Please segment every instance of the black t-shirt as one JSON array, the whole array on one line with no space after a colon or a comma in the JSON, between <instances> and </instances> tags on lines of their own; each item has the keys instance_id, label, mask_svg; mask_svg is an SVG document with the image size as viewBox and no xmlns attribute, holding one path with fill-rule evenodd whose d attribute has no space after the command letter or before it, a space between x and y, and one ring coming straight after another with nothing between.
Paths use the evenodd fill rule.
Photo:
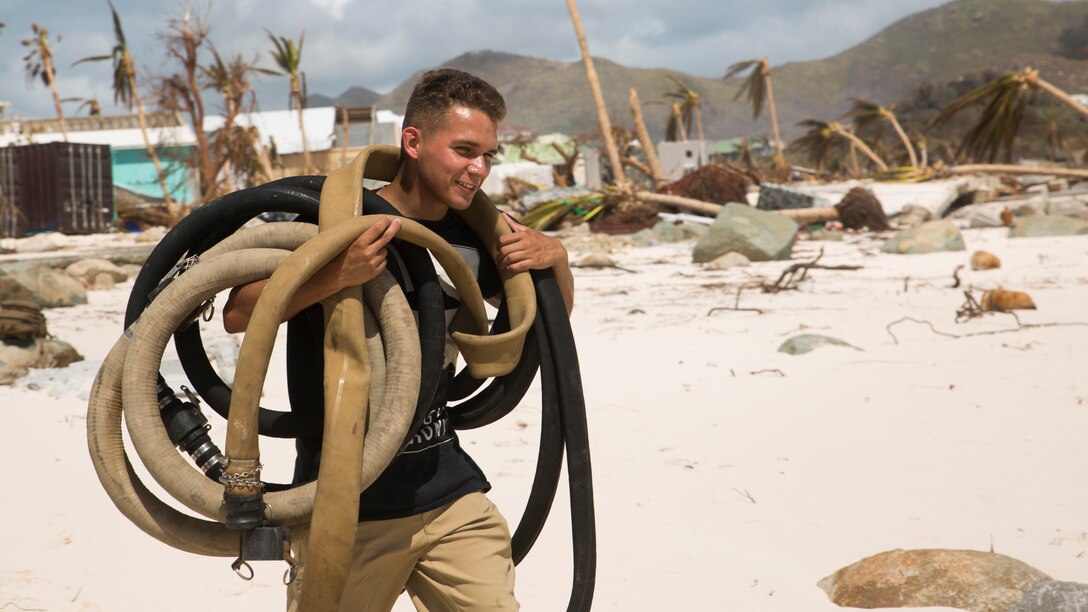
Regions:
<instances>
[{"instance_id":1,"label":"black t-shirt","mask_svg":"<svg viewBox=\"0 0 1088 612\"><path fill-rule=\"evenodd\" d=\"M480 469L460 446L457 435L449 422L446 410L447 386L453 374L453 364L448 364L440 381L429 411L421 426L402 451L362 494L360 500L360 521L396 518L417 514L453 501L470 492L490 490L490 485ZM494 264L480 240L454 212L448 211L446 217L438 221L415 220L448 242L465 260L476 275L483 295L486 299L501 293L501 282ZM298 439L295 482L302 482L316 478L320 457L320 436ZM410 306L417 311L414 289L401 260L394 239L389 248L389 270L404 290ZM364 194L363 211L392 211L391 205L368 189ZM447 326L460 305L456 293L443 283ZM312 399L303 403L313 408ZM315 305L316 313L320 315L320 305Z\"/></svg>"}]
</instances>

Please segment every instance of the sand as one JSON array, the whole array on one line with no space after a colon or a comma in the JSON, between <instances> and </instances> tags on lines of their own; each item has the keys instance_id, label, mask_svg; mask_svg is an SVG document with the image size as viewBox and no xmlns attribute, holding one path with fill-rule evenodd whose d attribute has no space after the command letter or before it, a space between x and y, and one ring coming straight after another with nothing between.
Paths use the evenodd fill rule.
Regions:
<instances>
[{"instance_id":1,"label":"sand","mask_svg":"<svg viewBox=\"0 0 1088 612\"><path fill-rule=\"evenodd\" d=\"M620 249L611 255L623 269L576 269L577 304L573 319L589 412L597 518L598 566L594 610L836 611L816 581L868 555L896 548L994 549L1063 580L1088 582L1088 542L1085 434L1088 429L1088 237L1008 239L1003 229L963 230L968 252L899 256L878 253L879 241L855 235L842 242L800 242L793 261L810 259L824 247L823 263L861 265L857 271L813 270L797 290L765 294L751 285L775 280L790 261L712 272L690 263L691 243ZM279 610L283 606L282 563L258 562L252 583L236 578L226 560L178 552L143 534L116 510L97 481L85 447L85 408L88 389L101 360L119 332L129 284L90 294L89 305L47 311L51 332L80 349L87 360L64 370L41 370L0 391L9 482L0 513L7 535L0 561L0 610ZM462 434L463 443L491 478L493 498L513 525L519 519L534 471L540 395L534 388L516 411L494 426ZM518 570L518 596L527 611L564 609L570 586L571 550L567 496L561 490L553 515L535 548ZM979 248L998 254L1001 270L961 273L966 286L1027 290L1039 308L1013 316L997 314L957 324L954 311L964 302L963 288L950 288L952 270ZM826 347L798 356L776 352L783 340L802 332L831 335L858 348ZM269 480L287 478L293 456L289 443L262 444ZM283 388L269 386L266 405L283 407ZM231 343L212 324L205 335ZM213 418L213 432L222 439L224 423ZM709 309L738 306L756 311Z\"/></svg>"}]
</instances>

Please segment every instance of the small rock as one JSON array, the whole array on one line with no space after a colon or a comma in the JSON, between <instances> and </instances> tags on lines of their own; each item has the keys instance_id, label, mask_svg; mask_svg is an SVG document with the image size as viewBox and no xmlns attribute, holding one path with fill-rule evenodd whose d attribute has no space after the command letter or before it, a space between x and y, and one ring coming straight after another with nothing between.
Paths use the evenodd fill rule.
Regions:
<instances>
[{"instance_id":1,"label":"small rock","mask_svg":"<svg viewBox=\"0 0 1088 612\"><path fill-rule=\"evenodd\" d=\"M829 207L830 203L828 200L780 185L764 183L760 187L756 208L766 211L803 208L822 207Z\"/></svg>"},{"instance_id":2,"label":"small rock","mask_svg":"<svg viewBox=\"0 0 1088 612\"><path fill-rule=\"evenodd\" d=\"M707 263L726 253L735 251L745 255L752 261L761 261L789 259L798 229L797 223L782 215L761 211L745 205L732 203L724 206L707 232L697 243L693 251L693 262L698 263Z\"/></svg>"},{"instance_id":3,"label":"small rock","mask_svg":"<svg viewBox=\"0 0 1088 612\"><path fill-rule=\"evenodd\" d=\"M894 235L885 242L881 249L884 253L909 254L918 254L942 251L961 251L966 249L962 235L952 222L947 220L937 220L924 223L917 227L901 231Z\"/></svg>"},{"instance_id":4,"label":"small rock","mask_svg":"<svg viewBox=\"0 0 1088 612\"><path fill-rule=\"evenodd\" d=\"M997 256L985 251L979 250L972 254L970 259L970 263L972 270L987 270L1000 268L1001 264L1000 260Z\"/></svg>"},{"instance_id":5,"label":"small rock","mask_svg":"<svg viewBox=\"0 0 1088 612\"><path fill-rule=\"evenodd\" d=\"M134 264L122 264L120 267L124 270L128 278L135 279L139 274L142 269L142 266Z\"/></svg>"},{"instance_id":6,"label":"small rock","mask_svg":"<svg viewBox=\"0 0 1088 612\"><path fill-rule=\"evenodd\" d=\"M65 273L90 287L100 274L108 274L115 283L127 280L128 276L124 269L108 260L96 258L86 258L71 264L65 269Z\"/></svg>"},{"instance_id":7,"label":"small rock","mask_svg":"<svg viewBox=\"0 0 1088 612\"><path fill-rule=\"evenodd\" d=\"M815 241L843 241L845 236L845 232L841 230L823 229L818 229L810 232L809 239Z\"/></svg>"},{"instance_id":8,"label":"small rock","mask_svg":"<svg viewBox=\"0 0 1088 612\"><path fill-rule=\"evenodd\" d=\"M778 348L778 352L781 352L793 355L799 355L807 353L822 346L841 346L861 351L861 349L842 340L828 336L816 334L799 334L788 339Z\"/></svg>"},{"instance_id":9,"label":"small rock","mask_svg":"<svg viewBox=\"0 0 1088 612\"><path fill-rule=\"evenodd\" d=\"M1088 584L1057 581L1050 581L1037 584L1028 591L1016 606L1008 612L1083 612L1088 611Z\"/></svg>"},{"instance_id":10,"label":"small rock","mask_svg":"<svg viewBox=\"0 0 1088 612\"><path fill-rule=\"evenodd\" d=\"M686 240L697 239L706 234L709 229L709 225L696 223L682 222L678 223L666 221L663 221L656 224L652 229L652 235L658 242L667 243L674 243Z\"/></svg>"},{"instance_id":11,"label":"small rock","mask_svg":"<svg viewBox=\"0 0 1088 612\"><path fill-rule=\"evenodd\" d=\"M86 289L82 283L60 272L44 266L37 266L29 268L9 268L0 272L0 276L6 274L28 290L43 308L63 307L87 303Z\"/></svg>"},{"instance_id":12,"label":"small rock","mask_svg":"<svg viewBox=\"0 0 1088 612\"><path fill-rule=\"evenodd\" d=\"M45 232L23 239L17 240L15 248L16 253L34 253L54 251L65 247L67 243L67 237L57 232Z\"/></svg>"},{"instance_id":13,"label":"small rock","mask_svg":"<svg viewBox=\"0 0 1088 612\"><path fill-rule=\"evenodd\" d=\"M705 269L710 270L723 270L731 268L747 266L751 263L748 257L740 253L734 252L729 252L713 260L705 265Z\"/></svg>"},{"instance_id":14,"label":"small rock","mask_svg":"<svg viewBox=\"0 0 1088 612\"><path fill-rule=\"evenodd\" d=\"M933 219L933 212L926 208L915 204L906 204L896 219L897 225L902 228L912 228L920 225Z\"/></svg>"},{"instance_id":15,"label":"small rock","mask_svg":"<svg viewBox=\"0 0 1088 612\"><path fill-rule=\"evenodd\" d=\"M598 253L590 253L576 262L575 266L586 267L614 267L617 265L615 261L608 256Z\"/></svg>"},{"instance_id":16,"label":"small rock","mask_svg":"<svg viewBox=\"0 0 1088 612\"><path fill-rule=\"evenodd\" d=\"M167 228L160 226L152 226L136 234L134 238L135 242L142 243L152 243L160 241L167 233Z\"/></svg>"},{"instance_id":17,"label":"small rock","mask_svg":"<svg viewBox=\"0 0 1088 612\"><path fill-rule=\"evenodd\" d=\"M1008 232L1010 237L1035 237L1058 236L1088 234L1088 221L1073 217L1057 215L1030 215L1017 218Z\"/></svg>"},{"instance_id":18,"label":"small rock","mask_svg":"<svg viewBox=\"0 0 1088 612\"><path fill-rule=\"evenodd\" d=\"M1061 199L1061 200L1047 202L1046 207L1046 214L1051 215L1060 215L1084 218L1084 214L1088 212L1088 203L1078 200Z\"/></svg>"},{"instance_id":19,"label":"small rock","mask_svg":"<svg viewBox=\"0 0 1088 612\"><path fill-rule=\"evenodd\" d=\"M1024 593L1039 583L1052 580L1049 576L1015 559L998 554L977 551L928 549L903 551L899 549L878 554L841 569L817 583L834 603L842 607L885 608L944 606L979 612L1006 612L1023 598Z\"/></svg>"},{"instance_id":20,"label":"small rock","mask_svg":"<svg viewBox=\"0 0 1088 612\"><path fill-rule=\"evenodd\" d=\"M30 368L42 368L65 367L74 362L83 360L82 356L68 343L52 338L41 338L27 341L0 341L0 385L10 385L18 378L27 374Z\"/></svg>"},{"instance_id":21,"label":"small rock","mask_svg":"<svg viewBox=\"0 0 1088 612\"><path fill-rule=\"evenodd\" d=\"M1005 226L1005 219L1007 207L1001 208L991 205L977 207L971 211L968 222L969 228L983 228L1000 227ZM1010 210L1008 215L1012 214Z\"/></svg>"},{"instance_id":22,"label":"small rock","mask_svg":"<svg viewBox=\"0 0 1088 612\"><path fill-rule=\"evenodd\" d=\"M100 272L95 276L91 288L95 290L108 290L112 289L117 285L112 275L106 272Z\"/></svg>"},{"instance_id":23,"label":"small rock","mask_svg":"<svg viewBox=\"0 0 1088 612\"><path fill-rule=\"evenodd\" d=\"M985 290L978 304L983 311L991 311L1004 312L1021 309L1037 309L1030 295L1026 293L1001 289Z\"/></svg>"}]
</instances>

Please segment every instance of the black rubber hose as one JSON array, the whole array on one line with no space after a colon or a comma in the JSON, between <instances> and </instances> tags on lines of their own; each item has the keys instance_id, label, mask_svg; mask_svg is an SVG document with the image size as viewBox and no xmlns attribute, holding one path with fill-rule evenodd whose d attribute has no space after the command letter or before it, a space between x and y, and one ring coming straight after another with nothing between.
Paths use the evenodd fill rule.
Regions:
<instances>
[{"instance_id":1,"label":"black rubber hose","mask_svg":"<svg viewBox=\"0 0 1088 612\"><path fill-rule=\"evenodd\" d=\"M519 564L526 556L541 532L550 512L561 476L563 457L563 436L557 392L557 384L550 344L544 329L543 318L538 314L532 333L537 338L538 358L540 363L542 402L540 442L536 469L532 487L521 518L512 537L512 556L515 564Z\"/></svg>"},{"instance_id":2,"label":"black rubber hose","mask_svg":"<svg viewBox=\"0 0 1088 612\"><path fill-rule=\"evenodd\" d=\"M555 369L561 419L566 447L572 527L574 578L567 611L585 611L590 609L595 582L596 554L594 509L588 431L583 390L573 334L562 295L550 269L533 273L536 282L538 310L542 313Z\"/></svg>"}]
</instances>

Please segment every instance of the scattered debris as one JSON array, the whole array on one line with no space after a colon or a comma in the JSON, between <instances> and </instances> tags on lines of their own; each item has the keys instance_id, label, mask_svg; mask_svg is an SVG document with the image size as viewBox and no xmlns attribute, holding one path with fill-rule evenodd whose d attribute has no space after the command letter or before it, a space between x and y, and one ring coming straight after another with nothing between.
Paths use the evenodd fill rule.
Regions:
<instances>
[{"instance_id":1,"label":"scattered debris","mask_svg":"<svg viewBox=\"0 0 1088 612\"><path fill-rule=\"evenodd\" d=\"M824 253L822 248L816 258L809 262L800 262L791 265L784 270L774 284L762 284L762 290L767 293L776 293L785 290L796 290L801 282L806 279L808 270L813 269L840 270L858 270L863 266L851 265L845 265L829 266L818 264Z\"/></svg>"},{"instance_id":2,"label":"scattered debris","mask_svg":"<svg viewBox=\"0 0 1088 612\"><path fill-rule=\"evenodd\" d=\"M742 175L715 164L709 164L685 175L677 181L664 185L657 190L660 193L679 196L723 205L727 203L747 203L748 180Z\"/></svg>"},{"instance_id":3,"label":"scattered debris","mask_svg":"<svg viewBox=\"0 0 1088 612\"><path fill-rule=\"evenodd\" d=\"M942 251L961 251L966 249L961 232L950 220L937 220L924 223L919 226L901 231L889 238L881 248L881 252L897 254L921 254Z\"/></svg>"},{"instance_id":4,"label":"scattered debris","mask_svg":"<svg viewBox=\"0 0 1088 612\"><path fill-rule=\"evenodd\" d=\"M763 183L760 187L758 200L756 207L761 210L770 211L805 208L823 208L830 207L831 203L823 197L816 196L796 189L777 184Z\"/></svg>"}]
</instances>

